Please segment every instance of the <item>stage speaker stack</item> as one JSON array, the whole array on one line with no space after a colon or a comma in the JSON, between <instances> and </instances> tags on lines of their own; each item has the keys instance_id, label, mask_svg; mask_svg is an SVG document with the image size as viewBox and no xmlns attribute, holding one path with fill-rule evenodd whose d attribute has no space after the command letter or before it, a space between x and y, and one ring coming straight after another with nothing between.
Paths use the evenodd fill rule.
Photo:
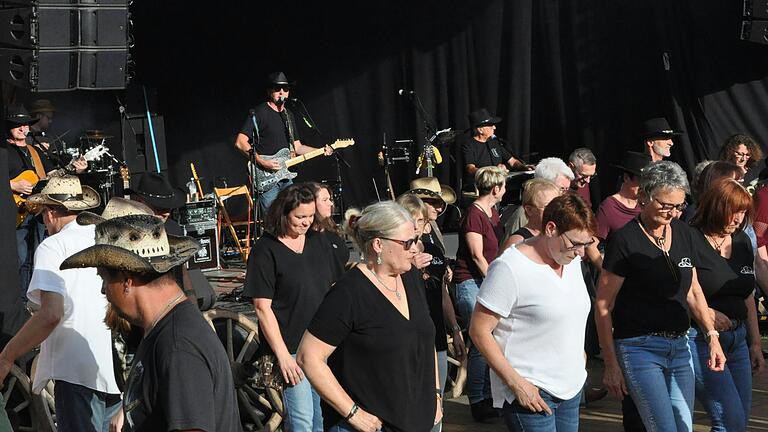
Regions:
<instances>
[{"instance_id":1,"label":"stage speaker stack","mask_svg":"<svg viewBox=\"0 0 768 432\"><path fill-rule=\"evenodd\" d=\"M216 212L216 201L211 199L188 203L183 207L179 209L177 221L183 226L186 235L196 239L202 246L201 250L186 263L189 269L211 270L220 268L218 238Z\"/></svg>"},{"instance_id":2,"label":"stage speaker stack","mask_svg":"<svg viewBox=\"0 0 768 432\"><path fill-rule=\"evenodd\" d=\"M762 44L768 44L768 0L743 0L743 17L741 31L741 39Z\"/></svg>"},{"instance_id":3,"label":"stage speaker stack","mask_svg":"<svg viewBox=\"0 0 768 432\"><path fill-rule=\"evenodd\" d=\"M128 0L8 0L0 3L0 65L0 80L29 89L35 92L86 89L96 90L125 88L129 75L128 70L130 62L128 47L130 38Z\"/></svg>"}]
</instances>

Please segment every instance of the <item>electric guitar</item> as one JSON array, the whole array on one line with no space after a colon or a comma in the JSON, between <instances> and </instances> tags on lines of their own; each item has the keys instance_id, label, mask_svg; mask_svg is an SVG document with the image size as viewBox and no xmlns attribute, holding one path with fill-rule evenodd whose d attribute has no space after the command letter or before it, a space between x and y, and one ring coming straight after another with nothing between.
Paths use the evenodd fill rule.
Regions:
<instances>
[{"instance_id":1,"label":"electric guitar","mask_svg":"<svg viewBox=\"0 0 768 432\"><path fill-rule=\"evenodd\" d=\"M280 162L281 166L279 170L275 171L269 171L262 169L258 164L255 168L255 178L256 176L255 187L259 193L267 192L279 182L284 179L293 179L298 175L288 170L288 168L301 163L305 161L324 154L324 148L320 148L299 156L292 157L290 150L285 148L272 155L260 157L266 160L271 160ZM354 139L340 139L329 145L334 149L343 148L354 145Z\"/></svg>"},{"instance_id":2,"label":"electric guitar","mask_svg":"<svg viewBox=\"0 0 768 432\"><path fill-rule=\"evenodd\" d=\"M18 210L16 219L17 227L22 223L27 213L24 203L26 202L27 195L14 192L13 197ZM41 179L37 175L34 170L25 170L11 180L11 182L16 182L21 180L25 180L31 184L33 188L39 183ZM107 152L108 148L102 144L91 149L82 156L88 163L99 158ZM73 162L70 162L65 168L59 169L50 173L48 177L60 176L64 175L69 171L74 170Z\"/></svg>"}]
</instances>

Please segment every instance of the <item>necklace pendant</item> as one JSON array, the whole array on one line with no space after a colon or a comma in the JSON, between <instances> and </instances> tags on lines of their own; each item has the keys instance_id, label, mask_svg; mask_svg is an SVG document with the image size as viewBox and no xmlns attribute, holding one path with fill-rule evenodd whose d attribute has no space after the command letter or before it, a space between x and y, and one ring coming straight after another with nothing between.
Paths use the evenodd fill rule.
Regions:
<instances>
[{"instance_id":1,"label":"necklace pendant","mask_svg":"<svg viewBox=\"0 0 768 432\"><path fill-rule=\"evenodd\" d=\"M400 300L401 299L401 295L399 291L396 291L395 294L398 300Z\"/></svg>"}]
</instances>

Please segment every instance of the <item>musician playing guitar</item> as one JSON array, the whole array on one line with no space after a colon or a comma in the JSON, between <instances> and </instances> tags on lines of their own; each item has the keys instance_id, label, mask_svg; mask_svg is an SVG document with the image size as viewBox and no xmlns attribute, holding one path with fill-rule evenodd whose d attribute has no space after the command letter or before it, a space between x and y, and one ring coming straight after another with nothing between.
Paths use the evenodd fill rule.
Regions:
<instances>
[{"instance_id":1,"label":"musician playing guitar","mask_svg":"<svg viewBox=\"0 0 768 432\"><path fill-rule=\"evenodd\" d=\"M57 169L48 158L44 149L27 144L27 137L31 125L39 120L33 119L22 105L8 107L5 127L8 151L8 172L10 180L10 187L13 193L26 196L32 193L34 184L26 179L13 180L23 172L28 170L33 171L38 178L45 178ZM17 250L19 257L21 290L24 297L32 272L32 260L34 252L37 246L43 239L45 228L43 224L36 221L32 215L28 215L16 229ZM84 159L73 161L72 165L76 172L82 172L88 167Z\"/></svg>"},{"instance_id":2,"label":"musician playing guitar","mask_svg":"<svg viewBox=\"0 0 768 432\"><path fill-rule=\"evenodd\" d=\"M261 156L273 155L286 148L297 155L302 155L318 149L301 143L298 129L293 114L284 106L289 97L291 87L293 83L288 80L283 72L276 72L269 75L266 92L267 100L252 110L254 116L248 115L236 139L235 146L245 157L250 159L250 153L253 144L256 155L257 168L265 171L277 171L282 167L281 163L275 160L268 160ZM263 216L281 190L293 183L290 179L283 179L267 190L260 191L259 198L259 209ZM330 146L325 145L325 155L331 155L333 150ZM256 124L254 128L254 119Z\"/></svg>"}]
</instances>

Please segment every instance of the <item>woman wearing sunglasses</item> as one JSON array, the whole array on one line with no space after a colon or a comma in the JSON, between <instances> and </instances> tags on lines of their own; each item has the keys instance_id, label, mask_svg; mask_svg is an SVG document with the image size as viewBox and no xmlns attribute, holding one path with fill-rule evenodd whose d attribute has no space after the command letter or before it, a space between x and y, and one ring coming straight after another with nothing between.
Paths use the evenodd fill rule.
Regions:
<instances>
[{"instance_id":1,"label":"woman wearing sunglasses","mask_svg":"<svg viewBox=\"0 0 768 432\"><path fill-rule=\"evenodd\" d=\"M436 368L435 329L430 316L421 272L411 266L419 238L415 233L414 222L407 210L393 202L381 202L368 207L360 214L348 211L347 232L364 255L365 261L347 272L327 295L305 333L298 351L298 361L308 378L323 400L323 416L326 430L333 431L429 431L442 417L440 390Z\"/></svg>"},{"instance_id":2,"label":"woman wearing sunglasses","mask_svg":"<svg viewBox=\"0 0 768 432\"><path fill-rule=\"evenodd\" d=\"M715 319L715 328L720 334L719 338L728 360L724 372L711 372L707 366L708 344L704 333L694 322L688 334L696 379L696 398L702 403L710 417L713 431L745 431L751 408L752 374L761 372L765 365L761 348L754 293L755 282L754 265L754 255L749 237L742 230L752 211L752 200L745 188L733 179L723 179L713 184L701 195L698 210L693 220L695 248L698 252L697 270L702 288Z\"/></svg>"},{"instance_id":3,"label":"woman wearing sunglasses","mask_svg":"<svg viewBox=\"0 0 768 432\"><path fill-rule=\"evenodd\" d=\"M467 326L475 306L476 298L481 284L487 273L489 264L498 254L499 240L503 234L503 227L500 223L500 217L495 207L502 199L505 192L506 172L500 168L491 166L478 169L475 173L475 183L479 196L467 209L459 230L459 242L453 279L456 285L456 305ZM473 345L468 351L468 373L466 391L470 403L471 413L476 422L499 416L492 406L488 363Z\"/></svg>"},{"instance_id":4,"label":"woman wearing sunglasses","mask_svg":"<svg viewBox=\"0 0 768 432\"><path fill-rule=\"evenodd\" d=\"M585 325L589 315L590 301L581 270L581 258L593 240L597 225L592 211L582 199L574 194L567 194L553 199L544 209L541 231L538 235L510 247L492 263L478 295L470 329L471 338L492 369L491 379L494 407L501 408L509 431L543 431L578 432L580 395L587 376L584 353Z\"/></svg>"},{"instance_id":5,"label":"woman wearing sunglasses","mask_svg":"<svg viewBox=\"0 0 768 432\"><path fill-rule=\"evenodd\" d=\"M690 314L707 340L706 365L711 371L723 371L725 360L708 306L697 279L697 256L692 230L678 218L685 206L685 194L689 189L686 174L676 163L660 160L643 169L640 180L639 203L643 209L638 217L613 234L607 246L599 283L595 310L598 333L605 363L604 384L611 394L619 398L630 395L638 410L643 424L649 432L691 431L692 427L694 380L687 334L690 326Z\"/></svg>"}]
</instances>

